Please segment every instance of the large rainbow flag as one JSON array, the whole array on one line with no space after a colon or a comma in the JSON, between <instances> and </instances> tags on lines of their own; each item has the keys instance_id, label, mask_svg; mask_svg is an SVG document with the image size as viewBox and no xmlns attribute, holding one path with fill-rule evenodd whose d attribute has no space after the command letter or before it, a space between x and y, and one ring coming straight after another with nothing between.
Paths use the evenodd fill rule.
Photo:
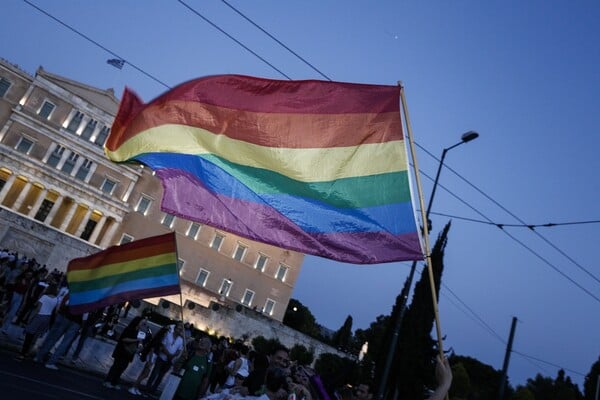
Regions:
<instances>
[{"instance_id":1,"label":"large rainbow flag","mask_svg":"<svg viewBox=\"0 0 600 400\"><path fill-rule=\"evenodd\" d=\"M176 294L180 292L177 262L175 232L163 235L143 239L117 246L110 247L105 250L86 257L74 259L69 262L67 269L67 281L70 293L69 306L71 312L78 314L94 310L109 305L116 304L120 302Z\"/></svg>"},{"instance_id":2,"label":"large rainbow flag","mask_svg":"<svg viewBox=\"0 0 600 400\"><path fill-rule=\"evenodd\" d=\"M106 155L115 162L139 161L153 169L162 182L164 193L160 209L168 213L215 227L254 240L284 248L345 262L364 264L423 259L423 255L416 225L409 182L407 157L399 109L399 87L317 81L282 81L235 75L220 75L185 82L145 105L131 90L126 89L105 148Z\"/></svg>"}]
</instances>

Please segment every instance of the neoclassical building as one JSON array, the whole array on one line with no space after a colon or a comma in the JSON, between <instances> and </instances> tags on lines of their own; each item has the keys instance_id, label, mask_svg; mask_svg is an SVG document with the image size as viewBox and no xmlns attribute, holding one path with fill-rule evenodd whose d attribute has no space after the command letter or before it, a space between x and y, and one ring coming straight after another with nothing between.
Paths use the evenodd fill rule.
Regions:
<instances>
[{"instance_id":1,"label":"neoclassical building","mask_svg":"<svg viewBox=\"0 0 600 400\"><path fill-rule=\"evenodd\" d=\"M248 240L214 228L175 217L161 212L162 185L149 169L142 166L114 164L105 157L103 148L119 103L112 89L102 90L48 72L40 67L33 76L7 61L0 59L0 224L0 247L13 248L53 268L64 270L70 258L86 255L113 245L173 231L177 233L179 264L184 305L191 309L196 304L207 307L212 303L236 308L245 307L281 322L305 255ZM181 299L177 296L166 300L179 305Z\"/></svg>"}]
</instances>

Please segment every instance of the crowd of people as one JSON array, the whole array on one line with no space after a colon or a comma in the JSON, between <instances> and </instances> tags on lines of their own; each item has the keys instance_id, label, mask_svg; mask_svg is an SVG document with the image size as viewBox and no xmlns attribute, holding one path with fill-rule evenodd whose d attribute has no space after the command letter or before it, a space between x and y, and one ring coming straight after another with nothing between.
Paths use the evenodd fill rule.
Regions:
<instances>
[{"instance_id":1,"label":"crowd of people","mask_svg":"<svg viewBox=\"0 0 600 400\"><path fill-rule=\"evenodd\" d=\"M36 261L5 249L0 252L0 313L2 317L1 334L10 336L12 326L23 327L24 336L22 346L16 360L21 361L28 357L50 369L58 369L57 362L66 357L73 346L70 362L75 363L87 339L98 334L117 340L112 355L113 362L103 382L106 388L119 389L123 386L122 376L136 356L143 365L134 382L127 384L130 394L155 396L166 375L165 390L173 390L173 398L179 400L239 400L243 399L278 400L370 400L373 396L367 383L359 382L332 389L325 384L312 367L290 361L290 351L282 345L265 354L256 351L243 342L223 337L215 339L202 332L192 330L190 324L176 323L166 325L152 332L146 311L134 317L120 333L117 328L122 308L127 315L130 305L119 304L92 312L76 315L69 311L69 292L65 275L57 270L50 271ZM428 400L444 399L449 389L452 375L447 359L439 358L436 367L438 387ZM39 338L41 343L34 347Z\"/></svg>"}]
</instances>

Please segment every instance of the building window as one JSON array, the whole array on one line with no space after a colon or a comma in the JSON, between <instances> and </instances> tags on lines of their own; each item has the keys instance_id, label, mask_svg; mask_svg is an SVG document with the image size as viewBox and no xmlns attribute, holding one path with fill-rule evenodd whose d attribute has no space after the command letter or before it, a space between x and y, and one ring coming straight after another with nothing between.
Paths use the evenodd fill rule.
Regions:
<instances>
[{"instance_id":1,"label":"building window","mask_svg":"<svg viewBox=\"0 0 600 400\"><path fill-rule=\"evenodd\" d=\"M179 273L180 274L181 274L185 264L185 261L181 259L178 258L177 263L177 269Z\"/></svg>"},{"instance_id":2,"label":"building window","mask_svg":"<svg viewBox=\"0 0 600 400\"><path fill-rule=\"evenodd\" d=\"M172 228L175 217L174 215L166 213L163 218L162 223L165 226L169 228Z\"/></svg>"},{"instance_id":3,"label":"building window","mask_svg":"<svg viewBox=\"0 0 600 400\"><path fill-rule=\"evenodd\" d=\"M90 119L86 125L81 135L82 138L88 140L92 135L95 129L97 124L97 120Z\"/></svg>"},{"instance_id":4,"label":"building window","mask_svg":"<svg viewBox=\"0 0 600 400\"><path fill-rule=\"evenodd\" d=\"M147 215L149 209L152 202L152 201L153 200L148 197L142 195L139 200L135 210L137 212L144 215Z\"/></svg>"},{"instance_id":5,"label":"building window","mask_svg":"<svg viewBox=\"0 0 600 400\"><path fill-rule=\"evenodd\" d=\"M247 289L246 288L244 295L242 299L242 304L248 307L252 307L251 306L255 293L254 291Z\"/></svg>"},{"instance_id":6,"label":"building window","mask_svg":"<svg viewBox=\"0 0 600 400\"><path fill-rule=\"evenodd\" d=\"M243 245L238 243L236 250L234 253L233 258L238 261L241 262L243 262L242 261L247 249L247 247Z\"/></svg>"},{"instance_id":7,"label":"building window","mask_svg":"<svg viewBox=\"0 0 600 400\"><path fill-rule=\"evenodd\" d=\"M272 315L274 310L275 304L276 304L274 300L270 299L267 299L265 303L265 305L263 309L263 313L270 315Z\"/></svg>"},{"instance_id":8,"label":"building window","mask_svg":"<svg viewBox=\"0 0 600 400\"><path fill-rule=\"evenodd\" d=\"M259 254L255 265L255 269L259 270L260 272L264 271L264 269L267 263L268 259L268 257L262 254Z\"/></svg>"},{"instance_id":9,"label":"building window","mask_svg":"<svg viewBox=\"0 0 600 400\"><path fill-rule=\"evenodd\" d=\"M55 108L55 105L50 102L46 100L45 100L42 105L40 109L38 111L38 115L45 119L49 119L50 116Z\"/></svg>"},{"instance_id":10,"label":"building window","mask_svg":"<svg viewBox=\"0 0 600 400\"><path fill-rule=\"evenodd\" d=\"M187 236L195 240L197 237L201 227L201 225L193 222L194 223L191 223L187 233Z\"/></svg>"},{"instance_id":11,"label":"building window","mask_svg":"<svg viewBox=\"0 0 600 400\"><path fill-rule=\"evenodd\" d=\"M103 146L109 133L110 129L109 127L105 126L103 126L103 127L98 134L94 141L95 144L101 147Z\"/></svg>"},{"instance_id":12,"label":"building window","mask_svg":"<svg viewBox=\"0 0 600 400\"><path fill-rule=\"evenodd\" d=\"M276 273L275 278L280 281L284 282L287 274L287 272L289 269L288 267L282 264L280 264Z\"/></svg>"},{"instance_id":13,"label":"building window","mask_svg":"<svg viewBox=\"0 0 600 400\"><path fill-rule=\"evenodd\" d=\"M87 159L84 159L83 163L82 163L77 172L75 176L75 178L81 180L81 181L85 181L91 169L92 163L93 162Z\"/></svg>"},{"instance_id":14,"label":"building window","mask_svg":"<svg viewBox=\"0 0 600 400\"><path fill-rule=\"evenodd\" d=\"M33 141L27 138L23 137L21 137L15 148L18 151L24 154L29 154L29 153L33 147Z\"/></svg>"},{"instance_id":15,"label":"building window","mask_svg":"<svg viewBox=\"0 0 600 400\"><path fill-rule=\"evenodd\" d=\"M75 133L79 127L82 121L84 115L80 112L78 110L69 123L66 129L66 130L70 132Z\"/></svg>"},{"instance_id":16,"label":"building window","mask_svg":"<svg viewBox=\"0 0 600 400\"><path fill-rule=\"evenodd\" d=\"M117 182L107 178L105 178L104 181L101 186L101 191L107 194L112 194L117 184Z\"/></svg>"},{"instance_id":17,"label":"building window","mask_svg":"<svg viewBox=\"0 0 600 400\"><path fill-rule=\"evenodd\" d=\"M199 286L205 287L209 276L210 272L204 269L200 269L196 282Z\"/></svg>"},{"instance_id":18,"label":"building window","mask_svg":"<svg viewBox=\"0 0 600 400\"><path fill-rule=\"evenodd\" d=\"M125 244L133 241L134 239L134 237L130 235L126 234L123 234L119 243L120 245Z\"/></svg>"},{"instance_id":19,"label":"building window","mask_svg":"<svg viewBox=\"0 0 600 400\"><path fill-rule=\"evenodd\" d=\"M224 235L217 233L216 232L215 236L212 241L210 247L215 250L218 251L224 239Z\"/></svg>"},{"instance_id":20,"label":"building window","mask_svg":"<svg viewBox=\"0 0 600 400\"><path fill-rule=\"evenodd\" d=\"M4 97L5 95L8 91L11 85L11 82L8 80L2 77L1 79L0 77L0 98Z\"/></svg>"},{"instance_id":21,"label":"building window","mask_svg":"<svg viewBox=\"0 0 600 400\"><path fill-rule=\"evenodd\" d=\"M70 174L74 168L75 164L77 161L79 157L79 155L75 153L71 153L63 165L61 170L66 174Z\"/></svg>"},{"instance_id":22,"label":"building window","mask_svg":"<svg viewBox=\"0 0 600 400\"><path fill-rule=\"evenodd\" d=\"M55 203L47 199L44 199L34 218L36 220L40 221L44 221L50 212L53 207Z\"/></svg>"},{"instance_id":23,"label":"building window","mask_svg":"<svg viewBox=\"0 0 600 400\"><path fill-rule=\"evenodd\" d=\"M65 150L64 146L57 145L52 152L49 157L47 161L47 164L52 167L56 167L58 164Z\"/></svg>"},{"instance_id":24,"label":"building window","mask_svg":"<svg viewBox=\"0 0 600 400\"><path fill-rule=\"evenodd\" d=\"M229 296L230 291L233 284L233 283L229 278L228 280L227 278L223 280L221 286L219 290L219 294L222 296Z\"/></svg>"}]
</instances>

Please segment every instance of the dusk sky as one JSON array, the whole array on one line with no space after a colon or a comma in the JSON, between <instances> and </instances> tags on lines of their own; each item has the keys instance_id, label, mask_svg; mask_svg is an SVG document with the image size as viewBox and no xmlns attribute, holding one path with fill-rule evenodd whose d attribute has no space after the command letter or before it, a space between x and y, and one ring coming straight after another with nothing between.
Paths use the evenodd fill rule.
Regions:
<instances>
[{"instance_id":1,"label":"dusk sky","mask_svg":"<svg viewBox=\"0 0 600 400\"><path fill-rule=\"evenodd\" d=\"M600 272L596 245L600 236L600 156L600 111L600 3L596 1L385 1L163 0L109 0L105 1L45 0L6 0L2 2L0 56L33 75L40 65L47 71L103 89L114 88L118 97L128 85L147 102L178 83L202 76L231 73L278 79L317 79L359 83L395 85L403 82L427 203L442 150L456 143L464 132L475 129L481 137L449 151L432 208L432 244L443 226L452 219L439 304L444 346L501 370L512 317L519 318L508 375L512 385L523 384L538 373L554 378L561 366L581 388L584 377L600 354L598 310L600 303ZM366 328L379 315L389 313L409 271L410 263L358 266L307 256L292 296L310 308L320 324L337 330L351 314L356 328ZM88 40L31 6L29 1L85 36ZM128 62L121 71L105 60L120 57ZM523 227L552 223L556 226Z\"/></svg>"}]
</instances>

